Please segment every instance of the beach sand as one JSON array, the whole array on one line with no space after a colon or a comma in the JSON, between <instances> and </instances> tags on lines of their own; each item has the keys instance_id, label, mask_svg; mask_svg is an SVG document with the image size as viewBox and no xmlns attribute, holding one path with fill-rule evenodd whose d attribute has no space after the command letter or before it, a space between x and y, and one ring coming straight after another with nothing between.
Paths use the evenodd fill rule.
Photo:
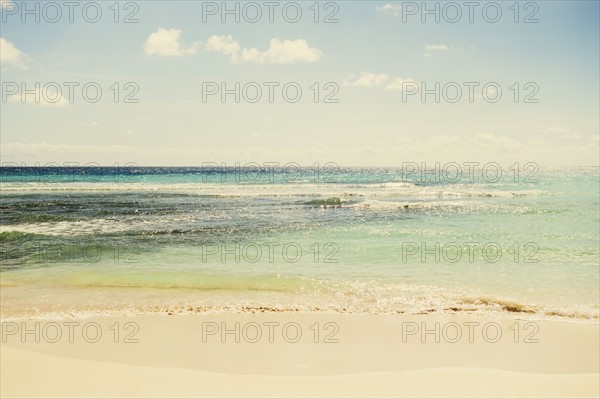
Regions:
<instances>
[{"instance_id":1,"label":"beach sand","mask_svg":"<svg viewBox=\"0 0 600 399\"><path fill-rule=\"evenodd\" d=\"M384 315L309 313L229 313L86 318L57 320L2 321L0 393L3 397L448 397L600 397L599 355L599 326L595 324L519 320L515 318L460 315ZM39 344L35 333L21 334L24 328L39 332ZM431 331L422 336L423 327Z\"/></svg>"}]
</instances>

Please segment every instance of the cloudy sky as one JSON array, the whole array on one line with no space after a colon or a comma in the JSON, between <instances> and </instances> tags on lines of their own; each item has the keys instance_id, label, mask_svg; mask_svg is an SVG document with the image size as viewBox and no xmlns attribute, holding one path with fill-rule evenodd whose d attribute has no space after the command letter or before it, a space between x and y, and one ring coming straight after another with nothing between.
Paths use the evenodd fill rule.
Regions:
<instances>
[{"instance_id":1,"label":"cloudy sky","mask_svg":"<svg viewBox=\"0 0 600 399\"><path fill-rule=\"evenodd\" d=\"M537 162L544 165L599 165L599 3L595 1L556 1L522 2L515 8L512 2L481 2L473 8L428 2L430 14L421 8L421 2L371 2L361 1L315 2L229 3L224 11L220 3L193 1L82 2L70 9L62 1L54 4L0 0L2 17L0 47L2 89L1 120L1 157L3 163L93 162L108 165L131 162L141 165L200 165L204 162L296 162L306 165L330 162L352 166L398 166L405 162L494 161L508 165L517 162Z\"/></svg>"}]
</instances>

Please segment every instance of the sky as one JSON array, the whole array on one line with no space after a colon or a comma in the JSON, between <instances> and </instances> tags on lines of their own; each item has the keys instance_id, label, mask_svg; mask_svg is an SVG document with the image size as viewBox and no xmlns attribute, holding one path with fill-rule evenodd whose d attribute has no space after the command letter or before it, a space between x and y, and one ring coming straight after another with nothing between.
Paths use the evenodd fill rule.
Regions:
<instances>
[{"instance_id":1,"label":"sky","mask_svg":"<svg viewBox=\"0 0 600 399\"><path fill-rule=\"evenodd\" d=\"M465 2L405 2L339 1L256 2L144 1L48 2L0 0L0 61L1 65L0 156L2 164L122 164L184 166L215 162L228 165L271 162L308 164L333 162L349 166L399 166L405 162L496 162L510 167L514 162L553 165L599 166L599 88L599 1L475 2L471 9Z\"/></svg>"}]
</instances>

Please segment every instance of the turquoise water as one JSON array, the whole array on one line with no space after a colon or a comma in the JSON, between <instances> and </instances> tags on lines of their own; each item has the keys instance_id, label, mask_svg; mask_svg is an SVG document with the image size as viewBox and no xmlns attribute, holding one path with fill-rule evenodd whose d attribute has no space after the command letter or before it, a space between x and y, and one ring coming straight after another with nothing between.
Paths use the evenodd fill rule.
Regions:
<instances>
[{"instance_id":1,"label":"turquoise water","mask_svg":"<svg viewBox=\"0 0 600 399\"><path fill-rule=\"evenodd\" d=\"M599 313L600 178L598 168L522 169L517 177L513 169L505 168L501 176L476 169L462 176L413 173L406 169L340 168L331 164L317 168L250 168L218 170L214 168L2 168L0 215L2 307L3 316L35 313L100 311L133 312L197 309L241 309L263 307L284 310L322 310L346 312L401 313L493 312L518 314L524 317L553 317L597 321Z\"/></svg>"}]
</instances>

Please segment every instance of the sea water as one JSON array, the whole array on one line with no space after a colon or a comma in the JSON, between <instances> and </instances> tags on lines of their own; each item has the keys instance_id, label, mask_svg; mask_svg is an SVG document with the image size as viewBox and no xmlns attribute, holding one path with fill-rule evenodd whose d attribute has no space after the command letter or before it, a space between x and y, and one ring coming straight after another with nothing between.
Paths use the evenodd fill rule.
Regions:
<instances>
[{"instance_id":1,"label":"sea water","mask_svg":"<svg viewBox=\"0 0 600 399\"><path fill-rule=\"evenodd\" d=\"M489 313L598 322L600 298L600 189L598 168L529 168L475 169L463 174L408 168L345 168L330 164L325 167L274 167L270 166L173 168L151 167L1 167L0 237L1 241L0 275L3 318L71 314L221 311L316 311L370 313Z\"/></svg>"}]
</instances>

